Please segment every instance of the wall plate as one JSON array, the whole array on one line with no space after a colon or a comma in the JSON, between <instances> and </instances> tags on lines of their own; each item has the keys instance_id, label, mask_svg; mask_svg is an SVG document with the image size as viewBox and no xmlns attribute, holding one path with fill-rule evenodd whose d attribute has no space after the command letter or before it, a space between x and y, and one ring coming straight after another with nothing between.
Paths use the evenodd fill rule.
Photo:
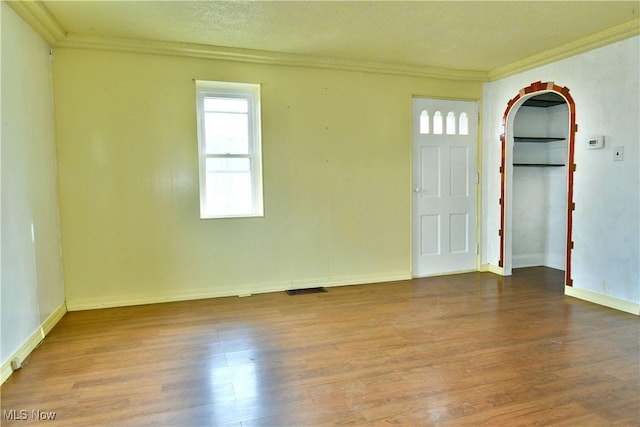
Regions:
<instances>
[{"instance_id":1,"label":"wall plate","mask_svg":"<svg viewBox=\"0 0 640 427\"><path fill-rule=\"evenodd\" d=\"M624 156L624 147L620 146L618 146L613 148L613 160L616 161L622 161Z\"/></svg>"}]
</instances>

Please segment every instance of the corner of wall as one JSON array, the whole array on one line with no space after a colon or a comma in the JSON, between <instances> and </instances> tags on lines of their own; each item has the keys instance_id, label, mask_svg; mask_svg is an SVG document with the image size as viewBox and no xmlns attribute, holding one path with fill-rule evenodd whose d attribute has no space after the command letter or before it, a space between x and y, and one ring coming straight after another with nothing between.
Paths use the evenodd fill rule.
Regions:
<instances>
[{"instance_id":1,"label":"corner of wall","mask_svg":"<svg viewBox=\"0 0 640 427\"><path fill-rule=\"evenodd\" d=\"M23 362L29 358L31 354L43 341L49 333L68 311L66 305L63 301L57 308L29 337L0 367L0 383L2 384L14 373L10 362L16 358Z\"/></svg>"},{"instance_id":2,"label":"corner of wall","mask_svg":"<svg viewBox=\"0 0 640 427\"><path fill-rule=\"evenodd\" d=\"M482 264L480 267L479 271L484 272L490 272L499 275L503 276L505 275L504 268L490 264Z\"/></svg>"}]
</instances>

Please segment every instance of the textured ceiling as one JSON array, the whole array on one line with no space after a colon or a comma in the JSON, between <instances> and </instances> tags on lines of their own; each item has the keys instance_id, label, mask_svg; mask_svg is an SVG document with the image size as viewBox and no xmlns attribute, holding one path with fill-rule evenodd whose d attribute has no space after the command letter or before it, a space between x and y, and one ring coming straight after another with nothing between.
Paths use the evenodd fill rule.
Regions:
<instances>
[{"instance_id":1,"label":"textured ceiling","mask_svg":"<svg viewBox=\"0 0 640 427\"><path fill-rule=\"evenodd\" d=\"M76 35L187 43L319 57L416 66L442 67L447 69L489 71L634 20L639 23L640 1L569 1L557 2L529 1L385 1L329 1L325 2L307 1L283 2L249 1L43 1L44 6L67 34Z\"/></svg>"}]
</instances>

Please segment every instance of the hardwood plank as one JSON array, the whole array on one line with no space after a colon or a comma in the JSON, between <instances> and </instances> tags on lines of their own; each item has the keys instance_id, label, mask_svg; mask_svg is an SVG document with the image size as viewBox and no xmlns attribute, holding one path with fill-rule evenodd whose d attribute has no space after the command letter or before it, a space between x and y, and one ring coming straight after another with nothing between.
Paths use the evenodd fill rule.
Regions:
<instances>
[{"instance_id":1,"label":"hardwood plank","mask_svg":"<svg viewBox=\"0 0 640 427\"><path fill-rule=\"evenodd\" d=\"M214 425L218 426L361 425L595 425L640 425L640 322L638 317L563 296L563 272L546 268L517 269L512 277L504 278L486 272L328 289L327 293L289 296L283 292L242 298L224 298L68 313L34 352L28 365L10 378L1 388L2 425L31 425L40 420L8 420L12 410L56 411L56 425Z\"/></svg>"}]
</instances>

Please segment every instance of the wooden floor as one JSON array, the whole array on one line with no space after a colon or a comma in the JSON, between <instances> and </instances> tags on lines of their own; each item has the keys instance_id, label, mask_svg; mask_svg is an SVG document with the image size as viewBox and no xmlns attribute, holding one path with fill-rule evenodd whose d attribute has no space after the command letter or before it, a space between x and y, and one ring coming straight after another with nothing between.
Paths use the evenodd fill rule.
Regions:
<instances>
[{"instance_id":1,"label":"wooden floor","mask_svg":"<svg viewBox=\"0 0 640 427\"><path fill-rule=\"evenodd\" d=\"M545 268L519 269L511 278L479 273L329 289L328 293L288 296L285 292L241 298L226 298L68 313L34 353L26 368L16 372L2 387L2 425L35 425L32 411L55 412L55 425L280 426L378 425L415 426L441 425L513 426L540 425L583 426L640 425L639 317L563 296L562 272ZM7 421L25 410L27 421Z\"/></svg>"}]
</instances>

